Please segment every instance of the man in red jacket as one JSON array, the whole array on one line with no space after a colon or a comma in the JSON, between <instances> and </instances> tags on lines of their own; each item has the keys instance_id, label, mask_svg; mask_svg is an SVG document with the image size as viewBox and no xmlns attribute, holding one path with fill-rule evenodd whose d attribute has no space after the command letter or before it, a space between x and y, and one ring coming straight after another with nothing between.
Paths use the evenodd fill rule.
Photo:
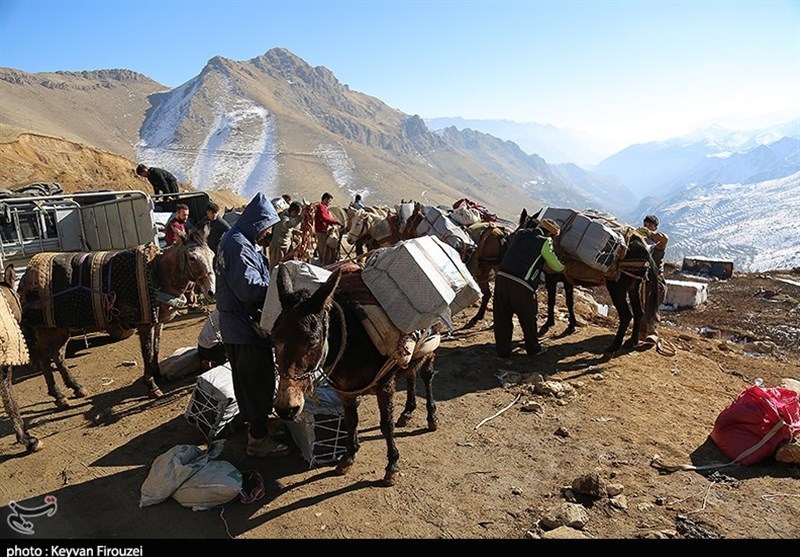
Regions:
<instances>
[{"instance_id":1,"label":"man in red jacket","mask_svg":"<svg viewBox=\"0 0 800 557\"><path fill-rule=\"evenodd\" d=\"M165 228L165 242L167 247L173 244L177 241L179 233L185 235L186 233L186 227L189 216L189 207L184 204L176 204L175 213L172 219L167 224Z\"/></svg>"},{"instance_id":2,"label":"man in red jacket","mask_svg":"<svg viewBox=\"0 0 800 557\"><path fill-rule=\"evenodd\" d=\"M324 266L332 263L333 251L327 245L328 228L331 226L342 226L329 212L328 208L333 198L333 197L328 191L321 196L321 201L316 210L314 224L317 246L317 250L320 261L320 265Z\"/></svg>"}]
</instances>

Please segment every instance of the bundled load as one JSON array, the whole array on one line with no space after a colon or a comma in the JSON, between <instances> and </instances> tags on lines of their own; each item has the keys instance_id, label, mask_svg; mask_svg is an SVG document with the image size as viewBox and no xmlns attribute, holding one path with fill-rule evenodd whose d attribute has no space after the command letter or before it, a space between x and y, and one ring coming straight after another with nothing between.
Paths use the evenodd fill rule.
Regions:
<instances>
[{"instance_id":1,"label":"bundled load","mask_svg":"<svg viewBox=\"0 0 800 557\"><path fill-rule=\"evenodd\" d=\"M239 412L233 385L233 378L230 363L226 362L222 365L211 369L198 377L188 406L184 414L188 423L195 425L208 441L216 439Z\"/></svg>"},{"instance_id":2,"label":"bundled load","mask_svg":"<svg viewBox=\"0 0 800 557\"><path fill-rule=\"evenodd\" d=\"M401 242L394 246L378 250L368 261L362 274L364 282L393 322L402 332L407 333L428 328L438 322L443 322L451 329L451 317L465 309L480 299L481 295L480 289L456 251L436 237L425 236Z\"/></svg>"},{"instance_id":3,"label":"bundled load","mask_svg":"<svg viewBox=\"0 0 800 557\"><path fill-rule=\"evenodd\" d=\"M424 217L418 225L416 231L419 236L434 236L447 244L457 251L463 261L467 260L476 247L471 235L447 215L449 214L437 207L423 207Z\"/></svg>"},{"instance_id":4,"label":"bundled load","mask_svg":"<svg viewBox=\"0 0 800 557\"><path fill-rule=\"evenodd\" d=\"M579 213L568 209L558 209L548 208L543 212L542 219L551 219L557 222L561 228L557 241L558 246L567 254L576 257L590 267L605 273L610 271L612 267L625 253L627 244L625 240L624 229L621 225L599 215Z\"/></svg>"},{"instance_id":5,"label":"bundled load","mask_svg":"<svg viewBox=\"0 0 800 557\"><path fill-rule=\"evenodd\" d=\"M497 218L496 214L490 212L486 207L467 198L462 198L453 204L453 210L465 209L469 209L477 214L480 222L497 222Z\"/></svg>"}]
</instances>

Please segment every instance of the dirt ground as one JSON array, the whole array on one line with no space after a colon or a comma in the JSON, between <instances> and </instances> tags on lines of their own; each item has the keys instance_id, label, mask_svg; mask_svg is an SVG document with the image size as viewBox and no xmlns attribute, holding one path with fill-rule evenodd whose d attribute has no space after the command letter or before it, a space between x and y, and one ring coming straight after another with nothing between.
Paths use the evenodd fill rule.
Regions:
<instances>
[{"instance_id":1,"label":"dirt ground","mask_svg":"<svg viewBox=\"0 0 800 557\"><path fill-rule=\"evenodd\" d=\"M336 476L331 465L311 468L297 450L282 459L257 459L244 456L245 432L236 430L227 437L223 456L241 470L259 470L265 481L266 495L249 506L236 500L219 509L195 512L172 500L139 509L140 489L154 458L176 445L201 443L201 435L184 417L196 378L161 384L166 396L156 401L146 398L137 337L115 342L100 334L70 341L67 361L90 393L87 398L71 400L72 408L60 412L46 394L44 378L18 373L14 385L23 416L46 447L26 456L4 415L0 421L0 538L23 538L6 525L11 500L29 508L41 505L48 494L57 497L57 513L33 518L34 538L123 539L189 538L288 539L487 539L566 538L617 539L797 539L800 535L800 467L768 459L754 465L665 473L651 464L656 454L666 463L703 465L728 461L709 437L717 415L759 376L769 388L788 378L800 379L800 287L765 273L709 283L709 301L696 309L664 313L661 350L651 346L604 362L601 353L611 340L616 315L600 317L589 302L578 301L580 327L572 336L558 337L567 324L559 295L559 323L543 341L549 351L533 361L523 354L520 341L511 359L499 359L494 352L491 315L473 332L457 331L438 349L434 389L440 422L437 432L426 431L423 403L409 426L397 431L402 476L398 486L381 487L386 458L373 396L362 400L359 432L363 444L350 475ZM161 347L162 359L180 347L194 345L204 316L192 313L166 325ZM610 492L591 497L566 489L587 474L599 480ZM551 393L544 394L531 383L536 374L544 374ZM760 345L769 355L743 349L753 340L774 342ZM473 308L456 317L457 328L472 315ZM396 409L404 404L403 383L399 384ZM711 328L711 339L699 335L701 327ZM135 359L137 366L121 365Z\"/></svg>"}]
</instances>

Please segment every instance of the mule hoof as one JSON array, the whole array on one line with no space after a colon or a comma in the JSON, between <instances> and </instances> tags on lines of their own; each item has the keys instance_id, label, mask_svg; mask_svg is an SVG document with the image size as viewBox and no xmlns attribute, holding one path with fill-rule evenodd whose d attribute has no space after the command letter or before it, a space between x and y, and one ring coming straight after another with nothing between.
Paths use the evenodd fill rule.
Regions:
<instances>
[{"instance_id":1,"label":"mule hoof","mask_svg":"<svg viewBox=\"0 0 800 557\"><path fill-rule=\"evenodd\" d=\"M30 454L31 453L37 452L42 449L44 445L41 441L36 438L31 438L25 442L26 447L26 452Z\"/></svg>"},{"instance_id":2,"label":"mule hoof","mask_svg":"<svg viewBox=\"0 0 800 557\"><path fill-rule=\"evenodd\" d=\"M387 471L383 479L382 484L387 487L391 487L396 485L399 480L399 474L396 472Z\"/></svg>"},{"instance_id":3,"label":"mule hoof","mask_svg":"<svg viewBox=\"0 0 800 557\"><path fill-rule=\"evenodd\" d=\"M73 390L73 392L76 398L83 398L88 396L88 392L82 387L78 387L77 389Z\"/></svg>"},{"instance_id":4,"label":"mule hoof","mask_svg":"<svg viewBox=\"0 0 800 557\"><path fill-rule=\"evenodd\" d=\"M407 426L410 421L410 416L401 415L396 422L395 427L403 427Z\"/></svg>"},{"instance_id":5,"label":"mule hoof","mask_svg":"<svg viewBox=\"0 0 800 557\"><path fill-rule=\"evenodd\" d=\"M341 464L340 462L340 464L336 466L335 471L336 474L342 476L348 474L352 466L352 464Z\"/></svg>"},{"instance_id":6,"label":"mule hoof","mask_svg":"<svg viewBox=\"0 0 800 557\"><path fill-rule=\"evenodd\" d=\"M70 408L70 406L69 402L66 398L62 396L62 397L55 399L55 403L58 408L62 410Z\"/></svg>"},{"instance_id":7,"label":"mule hoof","mask_svg":"<svg viewBox=\"0 0 800 557\"><path fill-rule=\"evenodd\" d=\"M438 420L429 420L428 423L428 430L430 431L434 431L438 430Z\"/></svg>"},{"instance_id":8,"label":"mule hoof","mask_svg":"<svg viewBox=\"0 0 800 557\"><path fill-rule=\"evenodd\" d=\"M160 388L156 387L156 388L150 390L149 393L150 398L154 398L153 399L162 397L163 393Z\"/></svg>"}]
</instances>

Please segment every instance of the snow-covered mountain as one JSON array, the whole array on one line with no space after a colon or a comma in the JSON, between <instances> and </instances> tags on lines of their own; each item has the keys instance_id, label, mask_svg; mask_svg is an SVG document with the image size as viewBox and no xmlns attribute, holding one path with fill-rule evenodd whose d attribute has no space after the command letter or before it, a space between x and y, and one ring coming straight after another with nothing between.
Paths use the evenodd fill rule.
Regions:
<instances>
[{"instance_id":1,"label":"snow-covered mountain","mask_svg":"<svg viewBox=\"0 0 800 557\"><path fill-rule=\"evenodd\" d=\"M681 191L650 209L660 217L662 230L670 236L666 259L680 263L686 255L733 260L735 270L749 272L800 267L800 171L789 176L755 183L719 183L697 186Z\"/></svg>"},{"instance_id":2,"label":"snow-covered mountain","mask_svg":"<svg viewBox=\"0 0 800 557\"><path fill-rule=\"evenodd\" d=\"M595 173L605 176L615 176L640 198L655 195L663 197L676 188L692 183L701 184L702 178L693 173L704 166L714 166L718 160L729 158L735 154L745 154L759 147L771 145L783 138L800 139L800 121L793 121L768 128L746 131L733 131L717 126L703 129L684 136L665 141L633 145L604 160L593 169ZM749 174L745 176L729 176L734 181L742 181L758 174L759 168L747 169L740 166L740 170ZM789 168L783 176L792 173L793 169ZM757 161L754 156L750 161Z\"/></svg>"}]
</instances>

